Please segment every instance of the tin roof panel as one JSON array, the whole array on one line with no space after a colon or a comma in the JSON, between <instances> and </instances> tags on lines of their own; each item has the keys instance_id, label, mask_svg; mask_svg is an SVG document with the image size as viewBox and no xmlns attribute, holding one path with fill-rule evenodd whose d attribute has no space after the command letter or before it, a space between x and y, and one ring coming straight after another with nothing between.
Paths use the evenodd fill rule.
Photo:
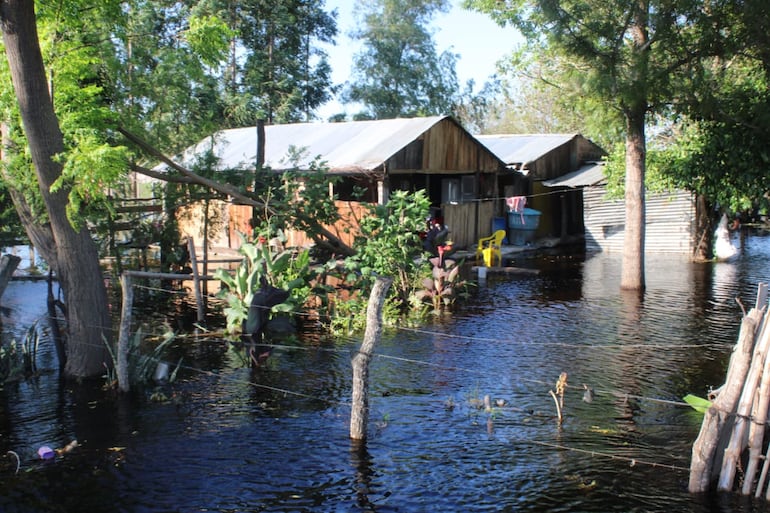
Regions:
<instances>
[{"instance_id":1,"label":"tin roof panel","mask_svg":"<svg viewBox=\"0 0 770 513\"><path fill-rule=\"evenodd\" d=\"M276 171L298 168L307 169L316 158L326 163L331 173L359 172L376 170L396 153L446 117L441 115L432 117L329 123L305 123L265 126L265 165ZM191 166L196 156L208 151L213 145L214 153L219 159L219 168L253 168L256 160L257 146L257 127L246 127L219 131L189 148L179 156L182 165ZM291 161L292 148L297 152L296 163ZM165 165L158 165L155 170L164 169Z\"/></svg>"}]
</instances>

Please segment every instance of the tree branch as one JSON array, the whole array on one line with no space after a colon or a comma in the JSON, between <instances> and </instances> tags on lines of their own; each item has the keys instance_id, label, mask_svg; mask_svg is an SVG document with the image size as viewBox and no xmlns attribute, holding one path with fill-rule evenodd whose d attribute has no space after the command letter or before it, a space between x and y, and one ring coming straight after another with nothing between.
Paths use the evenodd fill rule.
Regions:
<instances>
[{"instance_id":1,"label":"tree branch","mask_svg":"<svg viewBox=\"0 0 770 513\"><path fill-rule=\"evenodd\" d=\"M267 210L271 214L275 214L274 210L265 203L257 200L239 191L232 186L208 179L197 174L178 164L138 136L119 126L117 130L129 140L149 155L158 159L183 175L184 181L179 177L173 178L162 173L134 165L131 167L137 172L164 181L173 181L183 183L195 183L229 196L240 204ZM304 215L297 209L294 215L306 225L312 227L312 231L307 233L317 245L328 248L332 251L347 256L355 255L355 250L344 243L337 237L315 220Z\"/></svg>"}]
</instances>

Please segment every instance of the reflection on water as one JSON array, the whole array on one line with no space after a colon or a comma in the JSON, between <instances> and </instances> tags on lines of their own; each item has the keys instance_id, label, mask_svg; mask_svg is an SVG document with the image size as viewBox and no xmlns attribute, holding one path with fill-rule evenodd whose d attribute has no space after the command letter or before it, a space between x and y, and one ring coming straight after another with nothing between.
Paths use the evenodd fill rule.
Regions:
<instances>
[{"instance_id":1,"label":"reflection on water","mask_svg":"<svg viewBox=\"0 0 770 513\"><path fill-rule=\"evenodd\" d=\"M724 379L724 367L737 335L741 313L736 297L751 306L758 281L767 280L770 237L755 235L744 240L741 257L732 264L695 264L675 259L648 259L646 292L642 295L619 292L620 258L597 254L584 259L545 259L527 263L540 269L540 274L488 278L467 306L425 328L387 331L371 364L370 439L362 445L348 441L350 358L358 340L314 341L275 351L266 369L244 370L222 342L182 342L177 348L189 362L176 383L164 389L169 402L151 402L142 394L120 398L95 388L62 385L53 371L23 383L7 385L0 394L0 443L21 456L24 471L15 476L10 460L0 465L0 511L186 511L748 511L758 505L727 497L693 497L686 492L690 451L700 425L700 415L679 403L687 392L701 395ZM3 336L44 313L44 285L12 283L4 298ZM60 447L77 438L83 446L55 463L45 465L34 458L40 444ZM563 426L557 425L551 391L561 371L569 374ZM583 383L596 391L591 404L582 401ZM56 369L50 353L41 355L44 369ZM481 407L485 394L494 400L491 412Z\"/></svg>"}]
</instances>

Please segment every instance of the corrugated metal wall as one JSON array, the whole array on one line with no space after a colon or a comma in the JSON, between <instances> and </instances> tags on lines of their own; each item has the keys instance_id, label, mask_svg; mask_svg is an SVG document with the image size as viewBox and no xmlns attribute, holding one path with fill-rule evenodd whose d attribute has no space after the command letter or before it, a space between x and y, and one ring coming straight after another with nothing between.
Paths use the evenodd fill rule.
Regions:
<instances>
[{"instance_id":1,"label":"corrugated metal wall","mask_svg":"<svg viewBox=\"0 0 770 513\"><path fill-rule=\"evenodd\" d=\"M691 193L684 191L679 191L669 194L646 194L646 222L645 253L691 254L694 243L695 209L694 199ZM584 214L586 247L587 251L622 252L625 220L625 206L623 200L608 200L604 198L606 192L604 187L584 187Z\"/></svg>"}]
</instances>

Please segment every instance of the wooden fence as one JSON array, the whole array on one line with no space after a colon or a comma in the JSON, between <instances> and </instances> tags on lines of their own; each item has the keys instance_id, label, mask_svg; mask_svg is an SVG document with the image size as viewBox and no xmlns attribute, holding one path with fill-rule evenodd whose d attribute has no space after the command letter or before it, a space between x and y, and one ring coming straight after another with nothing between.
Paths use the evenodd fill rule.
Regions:
<instances>
[{"instance_id":1,"label":"wooden fence","mask_svg":"<svg viewBox=\"0 0 770 513\"><path fill-rule=\"evenodd\" d=\"M690 491L696 493L707 492L716 483L718 491L738 490L744 495L765 496L766 500L770 500L770 488L766 489L767 474L770 469L770 449L763 454L770 401L770 361L767 357L770 349L770 318L767 314L768 289L766 284L760 282L755 306L743 317L737 343L731 356L724 385L712 394L714 398L705 414L699 435L693 446L689 486Z\"/></svg>"}]
</instances>

